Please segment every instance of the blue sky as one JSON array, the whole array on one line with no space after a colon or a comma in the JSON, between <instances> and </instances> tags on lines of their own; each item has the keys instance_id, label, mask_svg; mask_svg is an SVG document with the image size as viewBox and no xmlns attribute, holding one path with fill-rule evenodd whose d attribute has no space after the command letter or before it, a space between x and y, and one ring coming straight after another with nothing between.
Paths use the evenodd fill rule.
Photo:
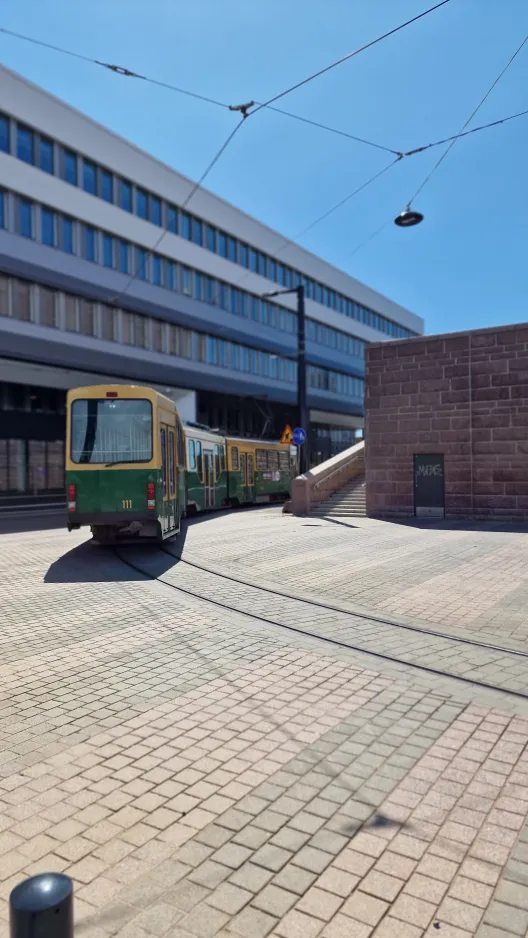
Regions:
<instances>
[{"instance_id":1,"label":"blue sky","mask_svg":"<svg viewBox=\"0 0 528 938\"><path fill-rule=\"evenodd\" d=\"M401 210L441 153L440 148L404 161L303 238L301 244L425 318L427 333L525 321L528 278L526 223L528 116L459 141L414 205L425 214L425 223L411 230L399 230L389 221ZM271 0L261 4L240 0L110 0L94 0L82 9L70 0L7 0L0 14L0 25L228 102L265 99L433 4L433 0ZM452 0L446 6L280 101L283 108L403 151L457 132L528 31L526 0ZM390 161L390 155L263 110L245 125L207 180L207 187L288 236L295 234ZM120 78L103 69L0 35L0 60L191 177L198 178L237 120L228 112L131 79ZM478 114L476 125L527 109L528 43ZM377 237L349 257L383 222L390 222Z\"/></svg>"}]
</instances>

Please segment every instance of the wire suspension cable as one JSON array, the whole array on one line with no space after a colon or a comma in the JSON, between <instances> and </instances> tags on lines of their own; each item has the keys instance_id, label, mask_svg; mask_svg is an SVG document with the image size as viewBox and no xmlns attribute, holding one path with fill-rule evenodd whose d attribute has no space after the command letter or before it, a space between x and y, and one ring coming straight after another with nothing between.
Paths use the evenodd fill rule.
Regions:
<instances>
[{"instance_id":1,"label":"wire suspension cable","mask_svg":"<svg viewBox=\"0 0 528 938\"><path fill-rule=\"evenodd\" d=\"M243 116L226 139L198 180L193 185L189 193L181 205L181 209L185 209L225 151L247 118ZM139 274L144 272L146 260L142 265L139 272L132 274L121 291L112 298L115 303L127 292L130 286L137 278ZM154 245L149 250L156 251L161 243L168 233L168 229L164 229Z\"/></svg>"},{"instance_id":2,"label":"wire suspension cable","mask_svg":"<svg viewBox=\"0 0 528 938\"><path fill-rule=\"evenodd\" d=\"M228 110L233 109L229 104L218 100L142 74L125 67L103 62L99 60L65 48L1 27L0 32L15 38L101 67L123 77L134 78L164 89ZM398 155L399 151L393 149L363 138L345 131L273 106L269 106L269 110L295 120L374 148L383 150ZM252 102L251 104L260 106L261 102Z\"/></svg>"},{"instance_id":3,"label":"wire suspension cable","mask_svg":"<svg viewBox=\"0 0 528 938\"><path fill-rule=\"evenodd\" d=\"M323 68L269 99L264 103L259 105L250 113L254 114L264 107L268 107L275 102L326 73L387 38L391 36L450 2L450 0L442 0L440 2L380 36L347 54L329 65Z\"/></svg>"},{"instance_id":4,"label":"wire suspension cable","mask_svg":"<svg viewBox=\"0 0 528 938\"><path fill-rule=\"evenodd\" d=\"M528 34L506 64L464 124L457 135L453 138L432 169L427 175L414 194L408 204L409 207L427 184L456 143L460 138L472 120L483 105L506 72L509 68L528 40Z\"/></svg>"}]
</instances>

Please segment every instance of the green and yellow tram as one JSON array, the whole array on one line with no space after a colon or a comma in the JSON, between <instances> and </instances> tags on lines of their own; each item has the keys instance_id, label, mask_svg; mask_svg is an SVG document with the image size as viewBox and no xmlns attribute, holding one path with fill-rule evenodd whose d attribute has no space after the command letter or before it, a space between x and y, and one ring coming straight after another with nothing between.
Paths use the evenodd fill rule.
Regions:
<instances>
[{"instance_id":1,"label":"green and yellow tram","mask_svg":"<svg viewBox=\"0 0 528 938\"><path fill-rule=\"evenodd\" d=\"M162 540L178 533L182 516L225 507L279 501L287 497L296 468L295 450L286 444L263 441L227 438L199 424L182 425L174 402L150 388L119 385L103 385L74 389L67 394L66 476L69 531L89 524L96 540L103 543L130 538Z\"/></svg>"}]
</instances>

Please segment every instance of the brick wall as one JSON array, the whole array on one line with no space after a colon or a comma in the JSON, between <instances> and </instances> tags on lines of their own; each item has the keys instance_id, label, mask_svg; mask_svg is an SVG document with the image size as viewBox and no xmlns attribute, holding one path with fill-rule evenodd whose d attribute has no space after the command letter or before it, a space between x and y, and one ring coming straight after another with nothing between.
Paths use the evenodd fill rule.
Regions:
<instances>
[{"instance_id":1,"label":"brick wall","mask_svg":"<svg viewBox=\"0 0 528 938\"><path fill-rule=\"evenodd\" d=\"M444 453L446 516L492 517L528 519L528 324L518 326L375 344L366 347L365 415L367 514L375 517L408 516L414 514L413 458L415 454Z\"/></svg>"}]
</instances>

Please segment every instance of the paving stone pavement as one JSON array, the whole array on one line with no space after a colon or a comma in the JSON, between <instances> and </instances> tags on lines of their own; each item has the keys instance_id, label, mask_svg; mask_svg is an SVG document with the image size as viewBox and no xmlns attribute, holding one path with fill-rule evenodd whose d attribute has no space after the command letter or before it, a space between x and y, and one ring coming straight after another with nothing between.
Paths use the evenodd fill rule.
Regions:
<instances>
[{"instance_id":1,"label":"paving stone pavement","mask_svg":"<svg viewBox=\"0 0 528 938\"><path fill-rule=\"evenodd\" d=\"M250 619L244 611L230 612L135 574L110 552L86 544L84 534L47 531L0 536L0 646L0 919L7 920L9 891L25 876L44 870L64 871L75 880L76 933L83 938L170 936L177 938L317 938L389 938L523 936L528 928L528 705L513 696L483 691L344 649ZM267 511L215 518L189 527L183 553L229 561L229 570L240 573L235 552L271 558L279 526L293 520ZM289 525L283 544L298 553L305 532ZM164 576L177 582L183 571L166 557ZM332 616L316 623L323 631L341 627ZM242 590L226 594L241 603Z\"/></svg>"},{"instance_id":2,"label":"paving stone pavement","mask_svg":"<svg viewBox=\"0 0 528 938\"><path fill-rule=\"evenodd\" d=\"M517 643L528 643L528 528L480 524L470 527L387 523L366 518L342 519L298 518L281 514L280 509L262 509L257 536L254 527L254 513L239 512L191 525L187 533L184 556L223 566L236 575L273 583L287 590L319 595L327 600L350 602L368 611L477 633L485 639L509 639Z\"/></svg>"}]
</instances>

